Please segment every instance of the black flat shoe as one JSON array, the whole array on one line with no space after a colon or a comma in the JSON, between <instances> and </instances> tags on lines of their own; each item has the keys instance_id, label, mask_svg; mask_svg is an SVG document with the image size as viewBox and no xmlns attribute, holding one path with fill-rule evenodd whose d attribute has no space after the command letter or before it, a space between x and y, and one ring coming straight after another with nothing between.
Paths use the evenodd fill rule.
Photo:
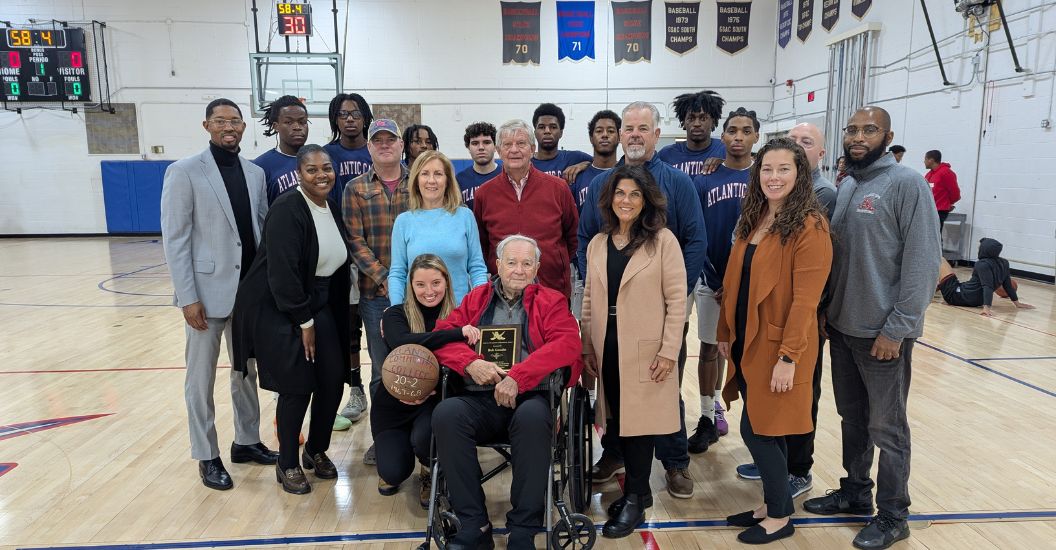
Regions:
<instances>
[{"instance_id":1,"label":"black flat shoe","mask_svg":"<svg viewBox=\"0 0 1056 550\"><path fill-rule=\"evenodd\" d=\"M616 518L620 513L626 503L626 496L621 496L607 508L607 516L610 520ZM643 507L647 509L653 506L653 498L651 493L644 495L644 503Z\"/></svg>"},{"instance_id":2,"label":"black flat shoe","mask_svg":"<svg viewBox=\"0 0 1056 550\"><path fill-rule=\"evenodd\" d=\"M272 465L277 463L279 453L269 449L261 442L251 445L239 445L232 442L231 451L231 460L235 463L242 463L253 462L264 465Z\"/></svg>"},{"instance_id":3,"label":"black flat shoe","mask_svg":"<svg viewBox=\"0 0 1056 550\"><path fill-rule=\"evenodd\" d=\"M607 521L604 525L602 531L602 535L607 538L623 538L633 533L635 529L645 521L645 503L646 495L627 494L624 505L616 517Z\"/></svg>"},{"instance_id":4,"label":"black flat shoe","mask_svg":"<svg viewBox=\"0 0 1056 550\"><path fill-rule=\"evenodd\" d=\"M309 493L312 489L302 469L298 467L283 469L276 463L276 478L286 492L300 495Z\"/></svg>"},{"instance_id":5,"label":"black flat shoe","mask_svg":"<svg viewBox=\"0 0 1056 550\"><path fill-rule=\"evenodd\" d=\"M767 534L766 529L759 525L753 526L737 535L738 540L746 544L751 544L756 545L767 544L775 541L793 536L795 531L793 524L790 520L784 527L772 533Z\"/></svg>"},{"instance_id":6,"label":"black flat shoe","mask_svg":"<svg viewBox=\"0 0 1056 550\"><path fill-rule=\"evenodd\" d=\"M199 461L199 474L204 485L209 488L219 490L228 490L233 488L233 482L229 474L226 470L221 460L218 456L216 459Z\"/></svg>"},{"instance_id":7,"label":"black flat shoe","mask_svg":"<svg viewBox=\"0 0 1056 550\"><path fill-rule=\"evenodd\" d=\"M336 479L338 475L337 469L333 462L329 459L325 453L315 453L310 455L307 450L302 450L302 463L305 470L315 470L316 477L323 479Z\"/></svg>"},{"instance_id":8,"label":"black flat shoe","mask_svg":"<svg viewBox=\"0 0 1056 550\"><path fill-rule=\"evenodd\" d=\"M754 511L750 510L751 511L743 512L738 514L727 516L726 520L728 526L743 527L751 527L759 524L764 518L758 518L754 517Z\"/></svg>"}]
</instances>

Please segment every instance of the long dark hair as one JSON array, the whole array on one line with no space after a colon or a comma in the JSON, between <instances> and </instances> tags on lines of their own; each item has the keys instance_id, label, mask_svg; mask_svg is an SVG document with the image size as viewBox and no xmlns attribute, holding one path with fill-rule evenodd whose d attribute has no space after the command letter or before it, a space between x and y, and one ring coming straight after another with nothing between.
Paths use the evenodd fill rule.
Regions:
<instances>
[{"instance_id":1,"label":"long dark hair","mask_svg":"<svg viewBox=\"0 0 1056 550\"><path fill-rule=\"evenodd\" d=\"M644 204L641 212L630 228L628 245L621 251L629 256L644 244L652 245L661 229L666 226L666 212L667 200L651 173L642 166L633 166L624 164L613 171L606 181L599 198L598 207L601 213L603 232L610 234L618 230L620 223L612 208L616 188L621 181L628 179L634 181L642 193Z\"/></svg>"},{"instance_id":2,"label":"long dark hair","mask_svg":"<svg viewBox=\"0 0 1056 550\"><path fill-rule=\"evenodd\" d=\"M746 193L741 204L741 214L735 229L736 238L748 240L763 220L768 208L768 202L761 188L761 169L766 154L780 149L793 153L797 175L792 191L785 199L779 211L775 213L775 221L767 232L780 236L782 245L801 230L807 217L814 217L818 228L823 222L822 208L813 190L811 169L804 150L789 138L777 138L769 141L757 154L755 163L752 167Z\"/></svg>"}]
</instances>

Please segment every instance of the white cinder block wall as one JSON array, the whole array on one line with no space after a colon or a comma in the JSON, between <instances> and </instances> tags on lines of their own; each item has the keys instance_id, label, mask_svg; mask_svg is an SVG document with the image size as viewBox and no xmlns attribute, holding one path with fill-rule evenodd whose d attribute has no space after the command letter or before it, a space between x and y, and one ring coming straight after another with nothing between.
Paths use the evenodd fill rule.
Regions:
<instances>
[{"instance_id":1,"label":"white cinder block wall","mask_svg":"<svg viewBox=\"0 0 1056 550\"><path fill-rule=\"evenodd\" d=\"M820 25L821 2L815 2L814 31L804 44L794 36L786 49L776 47L777 2L754 1L749 47L733 57L714 47L715 2L701 2L700 45L682 57L663 48L663 2L653 2L652 63L612 65L610 4L601 0L596 7L596 61L558 62L554 0L542 1L542 63L534 67L502 66L498 0L350 0L346 40L344 2L339 2L339 32L346 51L345 90L360 92L372 103L421 103L423 121L437 132L443 152L464 159L461 138L464 126L479 119L499 123L513 117L529 118L536 104L549 100L564 107L568 119L563 147L589 150L585 125L594 112L640 99L658 103L664 115L663 134L672 137L683 134L670 110L670 100L681 92L706 88L719 90L732 107L743 106L771 116L768 130L824 117L828 37L861 26L844 0L838 25L828 34ZM1003 241L1015 267L1052 275L1056 254L1056 194L1046 177L1056 174L1054 131L1040 128L1042 118L1052 119L1053 76L1056 60L1056 10L1047 0L1005 0L1021 62L1033 72L1028 79L1014 73L1002 33L994 33L988 48L963 37L964 21L945 0L927 0L939 39L955 35L941 50L957 92L943 91L918 2L908 0L876 2L864 20L881 22L880 51L869 97L892 112L897 140L909 149L906 161L922 170L921 159L926 149L940 148L961 177L963 197L957 208L973 221L973 240L990 235ZM248 112L250 86L248 52L253 48L251 2L184 1L176 7L164 0L5 0L3 18L18 24L32 18L108 22L107 44L113 102L137 104L141 152L148 153L150 145L165 145L165 155L142 157L175 159L201 149L207 139L200 125L207 97L222 95L236 100ZM21 114L0 111L0 151L8 176L0 180L0 234L103 233L105 228L99 161L141 157L88 155L82 113L34 110ZM316 35L313 52L334 41L330 1L313 0ZM244 154L252 157L275 145L254 122L243 137ZM313 120L310 141L324 142L330 135L326 120ZM262 29L269 22L275 3L257 0ZM795 97L788 96L783 81L796 79ZM972 55L981 50L978 74L973 78ZM806 103L806 92L817 91L814 103ZM274 37L271 48L282 49L282 42Z\"/></svg>"},{"instance_id":2,"label":"white cinder block wall","mask_svg":"<svg viewBox=\"0 0 1056 550\"><path fill-rule=\"evenodd\" d=\"M799 121L825 117L829 38L872 22L880 22L879 49L868 94L869 101L892 112L895 141L909 149L902 162L924 173L923 154L937 148L958 175L963 197L954 211L966 213L972 226L970 258L976 258L979 238L994 237L1005 244L1004 253L1014 268L1052 276L1056 257L1056 134L1053 106L1056 65L1056 4L1050 0L1003 0L1020 63L1029 72L1016 74L1003 29L977 43L965 35L966 22L948 0L926 0L948 79L956 86L943 86L919 1L913 0L874 2L871 11L860 21L844 5L838 25L829 34L820 25L816 12L813 33L803 44L794 35L785 50L777 47L773 115L764 130L784 129ZM785 80L796 80L794 95L788 93ZM816 91L815 102L806 102L809 91ZM1050 120L1050 128L1042 128L1042 120Z\"/></svg>"}]
</instances>

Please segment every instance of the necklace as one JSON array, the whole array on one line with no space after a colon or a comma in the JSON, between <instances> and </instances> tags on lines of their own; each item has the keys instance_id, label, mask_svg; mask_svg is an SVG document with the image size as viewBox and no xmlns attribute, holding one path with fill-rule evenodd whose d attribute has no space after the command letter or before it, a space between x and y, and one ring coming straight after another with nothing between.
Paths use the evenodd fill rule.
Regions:
<instances>
[{"instance_id":1,"label":"necklace","mask_svg":"<svg viewBox=\"0 0 1056 550\"><path fill-rule=\"evenodd\" d=\"M626 236L617 234L613 234L612 239L614 246L618 249L622 249L629 244L629 236Z\"/></svg>"}]
</instances>

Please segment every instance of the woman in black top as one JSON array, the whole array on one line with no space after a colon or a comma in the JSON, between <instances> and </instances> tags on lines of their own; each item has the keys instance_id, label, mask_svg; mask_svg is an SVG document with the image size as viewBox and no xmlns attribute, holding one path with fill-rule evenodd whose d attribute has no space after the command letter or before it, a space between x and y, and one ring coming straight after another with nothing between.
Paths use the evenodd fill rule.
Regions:
<instances>
[{"instance_id":1,"label":"woman in black top","mask_svg":"<svg viewBox=\"0 0 1056 550\"><path fill-rule=\"evenodd\" d=\"M256 358L262 388L279 393L276 415L280 450L276 475L284 490L298 495L312 491L298 460L298 437L310 402L311 418L308 437L301 458L306 469L315 469L316 478L335 479L338 471L326 454L344 383L350 379L349 304L349 251L340 208L326 199L336 177L328 154L318 145L306 145L298 153L298 170L301 181L297 191L282 195L270 206L257 256L237 292L233 311L232 336L235 369L243 371L249 358Z\"/></svg>"},{"instance_id":2,"label":"woman in black top","mask_svg":"<svg viewBox=\"0 0 1056 550\"><path fill-rule=\"evenodd\" d=\"M410 476L416 458L422 464L420 502L423 508L428 508L431 476L427 468L431 435L431 413L438 399L434 393L419 402L400 401L387 391L376 391L372 400L370 417L372 434L375 445L379 478L378 490L380 494L387 496L398 493L399 485ZM446 265L437 255L423 254L415 258L410 267L404 303L387 309L382 317L382 334L390 352L400 345L415 344L434 350L452 342L463 340L473 346L479 338L480 333L477 328L468 325L460 329L433 331L437 321L448 316L455 306L451 291L451 280Z\"/></svg>"}]
</instances>

